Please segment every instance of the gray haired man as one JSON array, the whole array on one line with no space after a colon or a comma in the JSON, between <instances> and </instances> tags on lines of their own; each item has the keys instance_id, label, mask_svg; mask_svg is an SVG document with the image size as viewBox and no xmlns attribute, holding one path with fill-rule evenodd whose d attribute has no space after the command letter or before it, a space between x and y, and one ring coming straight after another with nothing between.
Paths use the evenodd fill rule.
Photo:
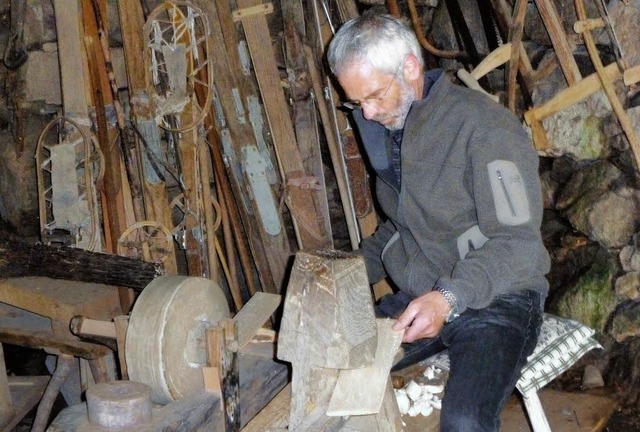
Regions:
<instances>
[{"instance_id":1,"label":"gray haired man","mask_svg":"<svg viewBox=\"0 0 640 432\"><path fill-rule=\"evenodd\" d=\"M441 413L442 431L498 431L500 413L515 386L521 370L536 343L548 287L545 276L549 268L549 258L541 239L542 200L537 169L538 157L519 121L508 111L479 92L453 84L441 70L425 71L421 48L413 32L400 21L388 15L366 13L342 26L328 46L327 60L346 97L345 107L351 108L370 163L375 172L376 196L386 219L373 236L364 239L359 252L364 256L371 284L388 275L398 289L396 294L384 297L377 306L378 313L396 318L395 329L404 329L405 355L395 368L405 367L448 347L451 367Z\"/></svg>"}]
</instances>

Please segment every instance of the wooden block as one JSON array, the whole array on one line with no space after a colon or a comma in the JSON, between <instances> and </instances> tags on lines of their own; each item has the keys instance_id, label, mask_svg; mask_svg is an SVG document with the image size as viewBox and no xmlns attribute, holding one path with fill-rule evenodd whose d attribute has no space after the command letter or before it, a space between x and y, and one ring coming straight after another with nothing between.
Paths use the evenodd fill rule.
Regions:
<instances>
[{"instance_id":1,"label":"wooden block","mask_svg":"<svg viewBox=\"0 0 640 432\"><path fill-rule=\"evenodd\" d=\"M241 425L245 425L269 403L288 384L290 377L290 369L285 363L274 361L275 347L273 343L249 342L238 355L240 412ZM287 416L289 407L287 405Z\"/></svg>"},{"instance_id":2,"label":"wooden block","mask_svg":"<svg viewBox=\"0 0 640 432\"><path fill-rule=\"evenodd\" d=\"M302 357L309 360L311 365L329 368L353 368L367 366L374 362L377 336L373 304L363 259L356 255L336 251L318 252L313 253L301 251L296 254L291 274L286 296L278 343L278 358L294 363Z\"/></svg>"},{"instance_id":3,"label":"wooden block","mask_svg":"<svg viewBox=\"0 0 640 432\"><path fill-rule=\"evenodd\" d=\"M237 22L249 16L257 14L267 14L273 12L273 3L266 3L258 5L247 7L233 12L233 21Z\"/></svg>"},{"instance_id":4,"label":"wooden block","mask_svg":"<svg viewBox=\"0 0 640 432\"><path fill-rule=\"evenodd\" d=\"M390 372L394 358L401 343L404 331L393 331L392 326L395 320L383 318L377 319L378 339L376 355L374 362L371 366L357 369L344 369L339 372L339 377L327 410L327 416L337 416L375 414L379 412L388 386Z\"/></svg>"},{"instance_id":5,"label":"wooden block","mask_svg":"<svg viewBox=\"0 0 640 432\"><path fill-rule=\"evenodd\" d=\"M345 422L341 417L327 417L326 411L338 377L339 368L355 368L368 366L373 363L378 339L372 300L363 259L356 255L336 251L312 252L299 251L296 255L287 291L278 341L278 358L292 362L292 397L289 428L303 430L333 430Z\"/></svg>"},{"instance_id":6,"label":"wooden block","mask_svg":"<svg viewBox=\"0 0 640 432\"><path fill-rule=\"evenodd\" d=\"M111 321L96 320L81 316L75 316L70 323L71 332L80 336L98 336L116 339L116 331L115 324Z\"/></svg>"},{"instance_id":7,"label":"wooden block","mask_svg":"<svg viewBox=\"0 0 640 432\"><path fill-rule=\"evenodd\" d=\"M203 367L204 387L206 392L221 395L222 393L222 388L220 380L220 371L218 367Z\"/></svg>"}]
</instances>

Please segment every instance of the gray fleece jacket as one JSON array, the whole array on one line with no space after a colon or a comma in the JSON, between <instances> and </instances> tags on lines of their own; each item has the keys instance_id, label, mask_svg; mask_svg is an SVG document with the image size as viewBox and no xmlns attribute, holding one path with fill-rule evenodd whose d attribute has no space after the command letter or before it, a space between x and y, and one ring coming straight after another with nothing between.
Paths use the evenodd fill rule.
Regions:
<instances>
[{"instance_id":1,"label":"gray fleece jacket","mask_svg":"<svg viewBox=\"0 0 640 432\"><path fill-rule=\"evenodd\" d=\"M370 282L374 283L388 275L399 289L415 297L440 286L454 293L458 300L459 311L487 307L496 296L528 289L546 294L549 286L545 276L549 269L549 257L541 239L542 200L538 172L538 157L519 121L509 111L480 93L454 84L442 73L436 80L426 97L414 102L406 119L401 146L401 188L394 179L391 158L391 141L389 132L377 123L365 120L360 112L353 113L372 166L376 172L376 195L387 220L378 229L374 235L363 240L360 251L365 258Z\"/></svg>"}]
</instances>

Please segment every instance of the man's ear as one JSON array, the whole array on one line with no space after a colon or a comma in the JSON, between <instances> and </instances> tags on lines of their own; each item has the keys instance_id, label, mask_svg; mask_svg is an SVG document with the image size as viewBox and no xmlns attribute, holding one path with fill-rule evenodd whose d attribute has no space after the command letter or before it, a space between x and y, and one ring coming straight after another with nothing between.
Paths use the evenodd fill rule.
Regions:
<instances>
[{"instance_id":1,"label":"man's ear","mask_svg":"<svg viewBox=\"0 0 640 432\"><path fill-rule=\"evenodd\" d=\"M419 63L418 59L414 55L410 53L406 57L404 61L403 70L404 77L408 80L415 80L419 79L422 75L422 70Z\"/></svg>"}]
</instances>

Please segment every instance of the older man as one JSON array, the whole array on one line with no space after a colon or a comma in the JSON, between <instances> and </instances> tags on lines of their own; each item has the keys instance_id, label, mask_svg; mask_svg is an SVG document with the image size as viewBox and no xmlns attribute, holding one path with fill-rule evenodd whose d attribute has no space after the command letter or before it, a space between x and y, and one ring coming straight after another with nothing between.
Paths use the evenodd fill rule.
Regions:
<instances>
[{"instance_id":1,"label":"older man","mask_svg":"<svg viewBox=\"0 0 640 432\"><path fill-rule=\"evenodd\" d=\"M382 299L377 312L397 319L395 329L405 329L405 356L396 367L405 367L448 347L451 367L441 414L442 431L497 431L501 410L513 390L526 359L535 347L548 286L545 276L550 262L540 236L542 209L537 156L518 120L508 111L480 93L452 83L441 70L425 71L421 48L413 32L400 21L388 15L366 14L343 25L330 43L327 54L329 65L345 94L345 106L351 108L376 179L376 196L387 220L360 246L372 284L388 275L399 291Z\"/></svg>"}]
</instances>

